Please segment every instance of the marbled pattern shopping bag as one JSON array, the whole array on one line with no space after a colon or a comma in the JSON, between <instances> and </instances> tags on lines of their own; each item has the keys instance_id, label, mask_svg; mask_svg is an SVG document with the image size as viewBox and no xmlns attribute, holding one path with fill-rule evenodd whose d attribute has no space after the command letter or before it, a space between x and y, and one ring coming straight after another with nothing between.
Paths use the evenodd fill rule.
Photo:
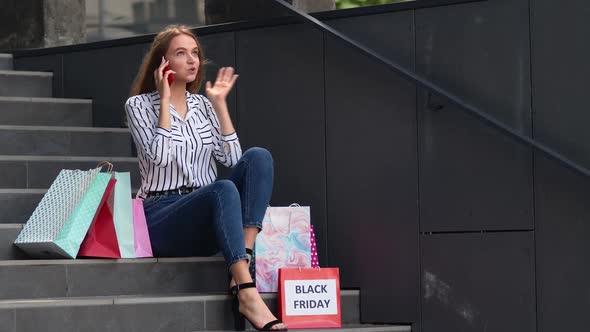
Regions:
<instances>
[{"instance_id":1,"label":"marbled pattern shopping bag","mask_svg":"<svg viewBox=\"0 0 590 332\"><path fill-rule=\"evenodd\" d=\"M310 221L310 208L306 206L291 206L289 207L268 207L263 222L263 228L257 237L255 246L256 284L259 292L278 292L278 268L311 268Z\"/></svg>"}]
</instances>

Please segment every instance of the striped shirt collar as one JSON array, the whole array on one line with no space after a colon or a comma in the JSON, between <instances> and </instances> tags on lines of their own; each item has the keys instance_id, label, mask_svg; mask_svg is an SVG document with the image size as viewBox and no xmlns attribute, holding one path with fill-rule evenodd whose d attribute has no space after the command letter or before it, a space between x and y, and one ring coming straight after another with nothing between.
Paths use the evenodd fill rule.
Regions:
<instances>
[{"instance_id":1,"label":"striped shirt collar","mask_svg":"<svg viewBox=\"0 0 590 332\"><path fill-rule=\"evenodd\" d=\"M181 121L188 121L191 117L195 115L196 106L196 100L190 92L185 90L185 94L187 102L187 114L183 120L171 103L170 105L170 114L176 118ZM159 113L160 107L160 99L161 99L158 89L149 95L152 103L154 106L156 113Z\"/></svg>"}]
</instances>

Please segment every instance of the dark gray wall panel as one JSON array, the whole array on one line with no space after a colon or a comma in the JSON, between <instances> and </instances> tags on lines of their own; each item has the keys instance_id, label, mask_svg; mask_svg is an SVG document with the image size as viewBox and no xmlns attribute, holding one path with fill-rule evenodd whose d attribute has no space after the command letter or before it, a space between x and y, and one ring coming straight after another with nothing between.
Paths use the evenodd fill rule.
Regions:
<instances>
[{"instance_id":1,"label":"dark gray wall panel","mask_svg":"<svg viewBox=\"0 0 590 332\"><path fill-rule=\"evenodd\" d=\"M414 16L412 11L396 12L375 15L371 15L328 20L323 22L348 37L376 52L380 55L409 69L414 71L414 56L415 54L413 45L414 23Z\"/></svg>"},{"instance_id":2,"label":"dark gray wall panel","mask_svg":"<svg viewBox=\"0 0 590 332\"><path fill-rule=\"evenodd\" d=\"M288 205L294 202L311 206L311 220L315 227L320 263L324 266L329 263L327 255L325 142L322 34L309 26L301 24L237 32L237 66L240 73L238 95L238 131L244 149L253 146L260 146L266 148L273 154L275 169L274 188L271 205Z\"/></svg>"},{"instance_id":3,"label":"dark gray wall panel","mask_svg":"<svg viewBox=\"0 0 590 332\"><path fill-rule=\"evenodd\" d=\"M420 130L420 188L421 232L523 229L533 229L533 224L531 151L491 128L464 114L455 107L447 106L441 111L430 111L426 106L426 94L422 92L420 96L419 112Z\"/></svg>"},{"instance_id":4,"label":"dark gray wall panel","mask_svg":"<svg viewBox=\"0 0 590 332\"><path fill-rule=\"evenodd\" d=\"M58 98L63 97L63 77L62 54L54 54L52 55L47 55L34 57L14 58L13 66L14 70L32 71L53 72L53 97Z\"/></svg>"},{"instance_id":5,"label":"dark gray wall panel","mask_svg":"<svg viewBox=\"0 0 590 332\"><path fill-rule=\"evenodd\" d=\"M549 145L561 153L590 169L590 132L587 125L590 121L590 112L588 112L588 79L590 75L590 66L587 62L590 58L590 45L587 41L590 28L590 7L585 0L562 1L557 7L555 1L545 0L533 0L531 4L532 68L534 73L533 78L534 137Z\"/></svg>"},{"instance_id":6,"label":"dark gray wall panel","mask_svg":"<svg viewBox=\"0 0 590 332\"><path fill-rule=\"evenodd\" d=\"M417 71L439 85L488 112L523 133L531 133L530 94L530 61L528 0L494 0L416 10L416 61Z\"/></svg>"},{"instance_id":7,"label":"dark gray wall panel","mask_svg":"<svg viewBox=\"0 0 590 332\"><path fill-rule=\"evenodd\" d=\"M141 62L142 56L142 44L127 46L113 48L99 49L63 54L64 78L64 98L76 98L93 99L93 122L96 127L122 127L124 118L124 104L128 97L131 85Z\"/></svg>"},{"instance_id":8,"label":"dark gray wall panel","mask_svg":"<svg viewBox=\"0 0 590 332\"><path fill-rule=\"evenodd\" d=\"M590 253L590 208L588 202L590 195L590 180L572 172L552 160L536 156L535 163L536 232L538 315L539 332L560 331L577 331L586 330L590 324L590 317L587 312L590 307Z\"/></svg>"},{"instance_id":9,"label":"dark gray wall panel","mask_svg":"<svg viewBox=\"0 0 590 332\"><path fill-rule=\"evenodd\" d=\"M427 111L427 94L421 93L419 100L419 118L421 231L450 231L516 229L532 229L532 177L530 149L520 146L502 134L459 112L454 108L447 105L437 112ZM416 10L416 70L433 82L525 134L531 133L529 48L528 29L528 2L524 0L500 0ZM438 104L437 97L430 101Z\"/></svg>"},{"instance_id":10,"label":"dark gray wall panel","mask_svg":"<svg viewBox=\"0 0 590 332\"><path fill-rule=\"evenodd\" d=\"M416 322L418 318L418 295L419 289L418 242L417 177L415 93L415 87L371 59L350 48L332 37L326 37L326 86L329 244L330 263L341 268L341 284L345 287L361 287L361 312L363 321L398 322ZM387 27L389 31L399 31L395 38L405 42L389 46L402 49L407 53L412 53L413 47L412 33L406 28L411 25L412 13L400 13L391 17ZM358 21L348 27L343 21L340 26L344 29L356 27ZM413 60L405 58L411 67Z\"/></svg>"},{"instance_id":11,"label":"dark gray wall panel","mask_svg":"<svg viewBox=\"0 0 590 332\"><path fill-rule=\"evenodd\" d=\"M535 313L534 236L532 232L446 234L423 235L421 241L422 275L422 332L443 331L532 332L536 331Z\"/></svg>"}]
</instances>

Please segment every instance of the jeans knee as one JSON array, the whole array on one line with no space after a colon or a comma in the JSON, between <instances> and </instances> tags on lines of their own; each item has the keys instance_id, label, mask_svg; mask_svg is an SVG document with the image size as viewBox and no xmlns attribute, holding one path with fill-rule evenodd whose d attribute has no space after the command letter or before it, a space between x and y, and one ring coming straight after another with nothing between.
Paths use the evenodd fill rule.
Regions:
<instances>
[{"instance_id":1,"label":"jeans knee","mask_svg":"<svg viewBox=\"0 0 590 332\"><path fill-rule=\"evenodd\" d=\"M246 157L250 164L258 165L262 167L266 166L272 168L273 164L273 159L271 153L267 149L259 147L252 147L246 151L243 155L243 157Z\"/></svg>"},{"instance_id":2,"label":"jeans knee","mask_svg":"<svg viewBox=\"0 0 590 332\"><path fill-rule=\"evenodd\" d=\"M214 183L216 187L216 191L218 195L226 197L234 195L238 197L239 197L239 193L237 188L233 181L228 180L224 179L223 180L219 180Z\"/></svg>"}]
</instances>

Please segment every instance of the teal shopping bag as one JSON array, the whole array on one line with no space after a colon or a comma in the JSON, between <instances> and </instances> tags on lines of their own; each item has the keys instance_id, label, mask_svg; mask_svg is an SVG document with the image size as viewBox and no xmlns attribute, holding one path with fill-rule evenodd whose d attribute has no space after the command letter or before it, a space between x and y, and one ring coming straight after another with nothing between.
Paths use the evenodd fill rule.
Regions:
<instances>
[{"instance_id":1,"label":"teal shopping bag","mask_svg":"<svg viewBox=\"0 0 590 332\"><path fill-rule=\"evenodd\" d=\"M135 258L135 244L134 237L133 214L130 173L128 172L115 172L114 174L116 181L114 192L114 198L113 217L121 258Z\"/></svg>"},{"instance_id":2,"label":"teal shopping bag","mask_svg":"<svg viewBox=\"0 0 590 332\"><path fill-rule=\"evenodd\" d=\"M98 208L112 175L107 173L99 173L74 211L63 227L55 240L55 244L64 250L70 258L75 258L93 220L98 210Z\"/></svg>"},{"instance_id":3,"label":"teal shopping bag","mask_svg":"<svg viewBox=\"0 0 590 332\"><path fill-rule=\"evenodd\" d=\"M48 258L75 258L82 242L95 216L111 176L112 167L109 163L109 173L100 173L102 166L87 171L77 170L62 170L58 175L23 228L14 244L33 257Z\"/></svg>"}]
</instances>

